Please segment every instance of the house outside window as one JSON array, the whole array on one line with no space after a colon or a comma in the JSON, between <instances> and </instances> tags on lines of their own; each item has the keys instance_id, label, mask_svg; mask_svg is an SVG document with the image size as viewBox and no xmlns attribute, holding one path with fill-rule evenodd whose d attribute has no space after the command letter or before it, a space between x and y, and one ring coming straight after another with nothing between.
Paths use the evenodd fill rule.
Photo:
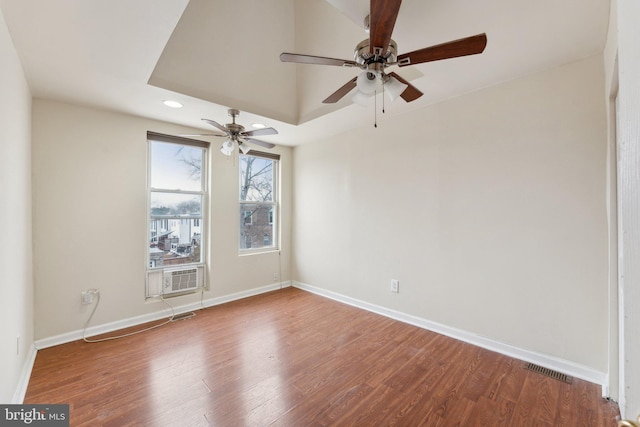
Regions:
<instances>
[{"instance_id":1,"label":"house outside window","mask_svg":"<svg viewBox=\"0 0 640 427\"><path fill-rule=\"evenodd\" d=\"M252 218L253 212L249 210L245 210L243 214L244 220L244 225L251 225L252 223Z\"/></svg>"},{"instance_id":2,"label":"house outside window","mask_svg":"<svg viewBox=\"0 0 640 427\"><path fill-rule=\"evenodd\" d=\"M239 160L239 211L240 215L239 246L240 252L257 252L278 249L277 228L277 216L278 202L277 183L279 155L251 151L250 154L240 155Z\"/></svg>"}]
</instances>

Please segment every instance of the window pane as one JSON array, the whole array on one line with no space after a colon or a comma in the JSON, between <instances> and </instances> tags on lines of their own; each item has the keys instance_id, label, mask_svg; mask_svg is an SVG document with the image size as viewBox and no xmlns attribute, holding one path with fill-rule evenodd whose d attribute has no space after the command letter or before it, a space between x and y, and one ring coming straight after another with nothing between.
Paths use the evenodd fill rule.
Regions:
<instances>
[{"instance_id":1,"label":"window pane","mask_svg":"<svg viewBox=\"0 0 640 427\"><path fill-rule=\"evenodd\" d=\"M195 219L152 219L150 222L149 249L149 256L150 268L157 268L176 265L201 262L201 230Z\"/></svg>"},{"instance_id":2,"label":"window pane","mask_svg":"<svg viewBox=\"0 0 640 427\"><path fill-rule=\"evenodd\" d=\"M240 206L240 249L250 249L274 247L276 245L273 221L274 213L274 206L242 203Z\"/></svg>"},{"instance_id":3,"label":"window pane","mask_svg":"<svg viewBox=\"0 0 640 427\"><path fill-rule=\"evenodd\" d=\"M204 149L195 147L153 141L151 147L151 172L150 183L152 188L191 191L198 191L202 190L201 174Z\"/></svg>"},{"instance_id":4,"label":"window pane","mask_svg":"<svg viewBox=\"0 0 640 427\"><path fill-rule=\"evenodd\" d=\"M151 218L162 217L196 217L200 218L202 214L202 196L198 195L177 193L173 193L151 192L150 199L150 210Z\"/></svg>"},{"instance_id":5,"label":"window pane","mask_svg":"<svg viewBox=\"0 0 640 427\"><path fill-rule=\"evenodd\" d=\"M151 202L150 206L149 263L150 269L183 264L202 262L201 248L202 196L197 195L151 192L150 198Z\"/></svg>"},{"instance_id":6,"label":"window pane","mask_svg":"<svg viewBox=\"0 0 640 427\"><path fill-rule=\"evenodd\" d=\"M248 155L240 156L240 201L274 201L273 189L274 177L274 161L272 160Z\"/></svg>"}]
</instances>

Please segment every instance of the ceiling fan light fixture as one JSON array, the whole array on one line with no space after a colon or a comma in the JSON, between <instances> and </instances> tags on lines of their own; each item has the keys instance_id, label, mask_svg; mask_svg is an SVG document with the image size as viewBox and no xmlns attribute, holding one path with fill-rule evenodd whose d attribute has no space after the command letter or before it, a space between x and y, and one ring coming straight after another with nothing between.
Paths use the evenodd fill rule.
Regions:
<instances>
[{"instance_id":1,"label":"ceiling fan light fixture","mask_svg":"<svg viewBox=\"0 0 640 427\"><path fill-rule=\"evenodd\" d=\"M251 149L251 147L249 147L249 145L243 142L239 144L239 149L242 153L246 155Z\"/></svg>"},{"instance_id":2,"label":"ceiling fan light fixture","mask_svg":"<svg viewBox=\"0 0 640 427\"><path fill-rule=\"evenodd\" d=\"M370 94L374 92L376 88L377 84L377 75L368 71L365 71L358 75L356 82L356 85L359 91L365 94Z\"/></svg>"},{"instance_id":3,"label":"ceiling fan light fixture","mask_svg":"<svg viewBox=\"0 0 640 427\"><path fill-rule=\"evenodd\" d=\"M408 85L401 82L394 77L390 77L384 84L385 91L388 93L390 98L392 102L400 96L408 87Z\"/></svg>"},{"instance_id":4,"label":"ceiling fan light fixture","mask_svg":"<svg viewBox=\"0 0 640 427\"><path fill-rule=\"evenodd\" d=\"M232 139L227 139L222 145L220 150L222 154L226 155L227 156L231 156L234 150L234 145Z\"/></svg>"},{"instance_id":5,"label":"ceiling fan light fixture","mask_svg":"<svg viewBox=\"0 0 640 427\"><path fill-rule=\"evenodd\" d=\"M358 90L355 93L352 97L352 102L360 106L364 107L368 106L371 95L365 94Z\"/></svg>"}]
</instances>

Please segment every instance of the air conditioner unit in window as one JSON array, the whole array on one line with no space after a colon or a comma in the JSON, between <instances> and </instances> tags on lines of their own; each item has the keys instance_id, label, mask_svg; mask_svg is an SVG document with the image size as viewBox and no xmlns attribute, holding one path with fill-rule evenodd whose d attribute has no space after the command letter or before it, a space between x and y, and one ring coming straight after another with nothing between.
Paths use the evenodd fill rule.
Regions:
<instances>
[{"instance_id":1,"label":"air conditioner unit in window","mask_svg":"<svg viewBox=\"0 0 640 427\"><path fill-rule=\"evenodd\" d=\"M164 270L163 275L163 279L162 292L164 296L198 289L200 281L198 276L199 272L197 267L182 269Z\"/></svg>"}]
</instances>

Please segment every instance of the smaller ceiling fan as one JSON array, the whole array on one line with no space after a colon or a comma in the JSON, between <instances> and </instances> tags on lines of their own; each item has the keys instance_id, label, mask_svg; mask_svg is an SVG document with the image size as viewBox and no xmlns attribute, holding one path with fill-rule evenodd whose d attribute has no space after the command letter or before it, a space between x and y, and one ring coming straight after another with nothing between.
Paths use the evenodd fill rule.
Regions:
<instances>
[{"instance_id":1,"label":"smaller ceiling fan","mask_svg":"<svg viewBox=\"0 0 640 427\"><path fill-rule=\"evenodd\" d=\"M253 138L255 136L262 136L279 134L277 130L271 127L247 131L242 125L236 123L235 119L241 112L237 109L228 109L228 115L232 117L232 123L225 124L224 126L210 119L201 119L224 133L220 134L208 134L186 135L184 136L208 136L225 137L227 138L223 143L220 151L227 156L231 156L237 143L239 149L243 154L247 154L251 148L248 144L255 144L270 149L275 147L275 144Z\"/></svg>"}]
</instances>

